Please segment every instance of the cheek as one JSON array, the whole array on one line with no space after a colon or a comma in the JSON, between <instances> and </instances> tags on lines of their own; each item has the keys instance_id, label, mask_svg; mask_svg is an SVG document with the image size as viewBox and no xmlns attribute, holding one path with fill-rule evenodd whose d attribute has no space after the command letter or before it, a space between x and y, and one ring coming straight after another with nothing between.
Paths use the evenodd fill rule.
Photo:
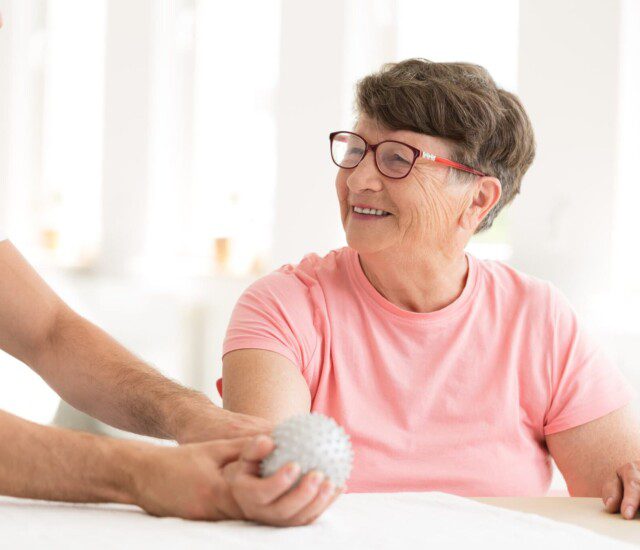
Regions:
<instances>
[{"instance_id":1,"label":"cheek","mask_svg":"<svg viewBox=\"0 0 640 550\"><path fill-rule=\"evenodd\" d=\"M346 200L347 194L346 175L341 172L343 171L339 171L336 175L335 185L337 194L341 202Z\"/></svg>"},{"instance_id":2,"label":"cheek","mask_svg":"<svg viewBox=\"0 0 640 550\"><path fill-rule=\"evenodd\" d=\"M436 185L426 185L420 187L419 195L416 199L414 206L414 216L419 218L421 226L431 233L445 232L447 228L454 224L462 211L466 198L457 193L452 193L444 188Z\"/></svg>"}]
</instances>

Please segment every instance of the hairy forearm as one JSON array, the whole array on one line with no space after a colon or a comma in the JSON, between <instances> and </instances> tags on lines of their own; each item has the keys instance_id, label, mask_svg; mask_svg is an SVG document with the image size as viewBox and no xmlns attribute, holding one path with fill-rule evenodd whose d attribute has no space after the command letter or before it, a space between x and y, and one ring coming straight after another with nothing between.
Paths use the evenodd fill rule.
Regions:
<instances>
[{"instance_id":1,"label":"hairy forearm","mask_svg":"<svg viewBox=\"0 0 640 550\"><path fill-rule=\"evenodd\" d=\"M115 427L150 436L174 439L182 443L245 436L270 431L270 425L263 420L230 413L217 407L202 394L185 388L169 380L136 357L104 332L72 311L41 278L10 242L4 241L0 248L0 348L27 364L72 406Z\"/></svg>"},{"instance_id":2,"label":"hairy forearm","mask_svg":"<svg viewBox=\"0 0 640 550\"><path fill-rule=\"evenodd\" d=\"M121 429L160 438L179 439L180 430L197 415L214 416L218 410L202 393L188 389L170 380L132 354L102 330L65 307L61 312L38 354L34 355L32 366L62 398L76 408L104 422Z\"/></svg>"},{"instance_id":3,"label":"hairy forearm","mask_svg":"<svg viewBox=\"0 0 640 550\"><path fill-rule=\"evenodd\" d=\"M108 502L133 503L134 486L133 479L139 459L138 452L145 444L118 440L31 423L0 410L0 490L0 494L17 497L78 502Z\"/></svg>"}]
</instances>

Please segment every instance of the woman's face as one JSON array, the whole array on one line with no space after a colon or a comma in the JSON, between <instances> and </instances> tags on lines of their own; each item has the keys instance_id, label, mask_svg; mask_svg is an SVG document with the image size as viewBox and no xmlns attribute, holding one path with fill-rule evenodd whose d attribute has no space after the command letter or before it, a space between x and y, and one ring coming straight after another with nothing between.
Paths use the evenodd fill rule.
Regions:
<instances>
[{"instance_id":1,"label":"woman's face","mask_svg":"<svg viewBox=\"0 0 640 550\"><path fill-rule=\"evenodd\" d=\"M339 169L336 179L336 186L340 204L342 222L349 246L361 253L373 253L385 251L406 252L416 251L453 250L461 238L458 220L471 201L473 190L471 186L454 182L447 184L449 168L424 159L418 159L410 173L404 179L392 179L384 176L376 168L373 155L370 150L359 165L352 169ZM360 116L354 131L372 145L385 140L396 140L449 159L450 150L444 140L415 132L403 130L388 130L367 116ZM354 211L354 207L371 208L388 212L387 216L360 214Z\"/></svg>"}]
</instances>

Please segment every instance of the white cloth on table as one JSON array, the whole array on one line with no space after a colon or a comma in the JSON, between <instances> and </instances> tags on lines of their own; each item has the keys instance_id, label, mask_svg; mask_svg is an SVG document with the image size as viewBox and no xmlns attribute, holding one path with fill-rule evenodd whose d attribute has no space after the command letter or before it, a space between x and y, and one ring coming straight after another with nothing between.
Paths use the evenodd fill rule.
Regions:
<instances>
[{"instance_id":1,"label":"white cloth on table","mask_svg":"<svg viewBox=\"0 0 640 550\"><path fill-rule=\"evenodd\" d=\"M0 547L5 548L90 549L103 548L205 549L209 550L228 549L254 550L375 549L484 548L534 549L571 548L636 548L578 527L550 520L539 516L502 509L460 497L439 493L397 493L393 494L345 494L314 525L295 528L276 528L235 521L213 522L196 522L170 518L154 518L131 506L107 505L77 505L23 500L0 497Z\"/></svg>"}]
</instances>

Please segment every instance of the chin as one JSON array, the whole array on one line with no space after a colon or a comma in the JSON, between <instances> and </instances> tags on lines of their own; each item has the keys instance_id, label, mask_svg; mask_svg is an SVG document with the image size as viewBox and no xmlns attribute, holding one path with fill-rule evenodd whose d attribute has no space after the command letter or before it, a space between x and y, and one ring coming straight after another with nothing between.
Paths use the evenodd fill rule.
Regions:
<instances>
[{"instance_id":1,"label":"chin","mask_svg":"<svg viewBox=\"0 0 640 550\"><path fill-rule=\"evenodd\" d=\"M378 252L385 248L384 244L369 237L364 238L353 235L350 235L347 231L346 238L348 246L361 254L370 254Z\"/></svg>"}]
</instances>

